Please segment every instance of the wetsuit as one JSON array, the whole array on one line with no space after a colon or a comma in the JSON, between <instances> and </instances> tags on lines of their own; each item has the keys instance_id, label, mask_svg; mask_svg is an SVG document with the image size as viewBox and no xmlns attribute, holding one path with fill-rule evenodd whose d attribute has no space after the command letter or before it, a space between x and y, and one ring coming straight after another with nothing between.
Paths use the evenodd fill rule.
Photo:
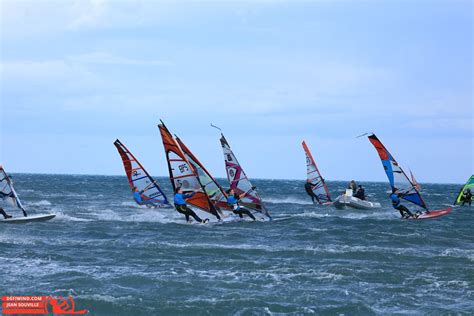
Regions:
<instances>
[{"instance_id":1,"label":"wetsuit","mask_svg":"<svg viewBox=\"0 0 474 316\"><path fill-rule=\"evenodd\" d=\"M195 193L190 194L176 193L174 197L174 203L176 210L180 213L185 215L186 221L189 221L189 217L191 216L198 222L202 223L203 221L194 211L187 207L186 200L187 199L193 196L194 196Z\"/></svg>"},{"instance_id":2,"label":"wetsuit","mask_svg":"<svg viewBox=\"0 0 474 316\"><path fill-rule=\"evenodd\" d=\"M4 209L0 207L0 214L2 214L5 219L11 218L12 216L7 214L4 210Z\"/></svg>"},{"instance_id":3,"label":"wetsuit","mask_svg":"<svg viewBox=\"0 0 474 316\"><path fill-rule=\"evenodd\" d=\"M365 200L365 190L363 188L359 188L354 196L355 197L360 199L361 200Z\"/></svg>"},{"instance_id":4,"label":"wetsuit","mask_svg":"<svg viewBox=\"0 0 474 316\"><path fill-rule=\"evenodd\" d=\"M400 213L402 217L406 218L407 216L412 217L413 217L413 215L405 206L401 205L401 202L398 194L394 193L392 193L390 197L391 197L392 203L393 208L397 209Z\"/></svg>"},{"instance_id":5,"label":"wetsuit","mask_svg":"<svg viewBox=\"0 0 474 316\"><path fill-rule=\"evenodd\" d=\"M318 184L313 185L312 183L308 182L306 182L305 185L305 190L307 194L311 197L313 203L315 202L315 198L317 202L320 203L320 201L317 195L314 193L313 188Z\"/></svg>"},{"instance_id":6,"label":"wetsuit","mask_svg":"<svg viewBox=\"0 0 474 316\"><path fill-rule=\"evenodd\" d=\"M133 197L137 204L138 203L140 205L144 204L144 202L141 196L141 193L138 191L137 191L133 193Z\"/></svg>"},{"instance_id":7,"label":"wetsuit","mask_svg":"<svg viewBox=\"0 0 474 316\"><path fill-rule=\"evenodd\" d=\"M227 199L227 203L233 208L233 212L234 214L238 214L240 218L243 218L243 214L245 214L254 220L256 220L256 219L252 213L248 210L244 208L241 207L238 202L239 198L234 195L235 196L228 196Z\"/></svg>"},{"instance_id":8,"label":"wetsuit","mask_svg":"<svg viewBox=\"0 0 474 316\"><path fill-rule=\"evenodd\" d=\"M463 200L462 205L463 207L465 203L468 203L470 207L471 206L472 198L473 195L472 195L471 191L466 191L463 195Z\"/></svg>"}]
</instances>

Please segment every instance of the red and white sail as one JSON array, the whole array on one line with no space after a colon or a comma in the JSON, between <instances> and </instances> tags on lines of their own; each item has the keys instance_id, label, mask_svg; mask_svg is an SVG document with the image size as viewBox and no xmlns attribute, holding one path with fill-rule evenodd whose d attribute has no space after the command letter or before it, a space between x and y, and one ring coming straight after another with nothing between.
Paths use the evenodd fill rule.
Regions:
<instances>
[{"instance_id":1,"label":"red and white sail","mask_svg":"<svg viewBox=\"0 0 474 316\"><path fill-rule=\"evenodd\" d=\"M313 191L318 197L320 204L326 203L331 201L330 195L328 189L322 176L316 164L308 147L303 140L302 145L306 155L307 175L307 179L313 186Z\"/></svg>"},{"instance_id":2,"label":"red and white sail","mask_svg":"<svg viewBox=\"0 0 474 316\"><path fill-rule=\"evenodd\" d=\"M156 207L159 206L165 206L169 205L168 200L158 184L148 173L131 152L117 139L114 143L122 159L126 175L129 181L129 184L132 189L137 188L141 193L144 205Z\"/></svg>"}]
</instances>

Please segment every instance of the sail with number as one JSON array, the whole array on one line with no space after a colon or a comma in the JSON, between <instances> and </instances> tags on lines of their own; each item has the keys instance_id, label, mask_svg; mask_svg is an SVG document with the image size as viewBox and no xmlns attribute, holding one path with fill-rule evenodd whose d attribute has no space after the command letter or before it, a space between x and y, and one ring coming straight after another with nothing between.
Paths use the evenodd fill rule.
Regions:
<instances>
[{"instance_id":1,"label":"sail with number","mask_svg":"<svg viewBox=\"0 0 474 316\"><path fill-rule=\"evenodd\" d=\"M176 141L185 155L187 159L192 165L196 171L200 182L205 190L205 191L216 207L220 208L227 209L231 210L232 208L227 202L226 194L223 189L206 169L182 141L179 137L176 137Z\"/></svg>"},{"instance_id":2,"label":"sail with number","mask_svg":"<svg viewBox=\"0 0 474 316\"><path fill-rule=\"evenodd\" d=\"M402 198L423 208L428 210L428 208L417 189L415 184L411 181L397 162L394 158L375 135L373 134L367 137L371 143L372 143L378 153L392 189L396 188L400 192L402 193L401 198Z\"/></svg>"},{"instance_id":3,"label":"sail with number","mask_svg":"<svg viewBox=\"0 0 474 316\"><path fill-rule=\"evenodd\" d=\"M231 149L230 146L222 133L220 140L222 146L225 160L225 163L228 180L230 184L230 188L234 190L237 195L245 194L243 198L241 198L239 203L244 206L262 213L266 216L271 219L271 217L255 187L252 185Z\"/></svg>"},{"instance_id":4,"label":"sail with number","mask_svg":"<svg viewBox=\"0 0 474 316\"><path fill-rule=\"evenodd\" d=\"M137 188L142 197L144 205L155 207L166 206L170 206L169 201L157 182L152 178L132 153L117 139L114 143L122 159L126 175L128 179L131 189Z\"/></svg>"},{"instance_id":5,"label":"sail with number","mask_svg":"<svg viewBox=\"0 0 474 316\"><path fill-rule=\"evenodd\" d=\"M471 198L471 201L474 201L474 175L472 175L468 181L466 183L461 189L459 192L459 193L456 198L454 205L459 205L463 203L463 200L464 192L468 190L469 189L473 195Z\"/></svg>"},{"instance_id":6,"label":"sail with number","mask_svg":"<svg viewBox=\"0 0 474 316\"><path fill-rule=\"evenodd\" d=\"M318 197L320 205L321 204L331 201L330 195L324 179L323 179L317 166L308 147L303 140L302 145L306 155L307 173L307 179L313 186L313 191Z\"/></svg>"},{"instance_id":7,"label":"sail with number","mask_svg":"<svg viewBox=\"0 0 474 316\"><path fill-rule=\"evenodd\" d=\"M0 166L0 198L1 198L6 201L13 206L21 210L22 211L24 216L25 216L26 218L27 214L15 190L13 186L13 182L9 176L7 174L2 166Z\"/></svg>"},{"instance_id":8,"label":"sail with number","mask_svg":"<svg viewBox=\"0 0 474 316\"><path fill-rule=\"evenodd\" d=\"M200 182L197 172L189 161L184 153L163 122L158 125L162 139L164 148L166 155L171 183L174 191L180 187L186 192L195 193L195 195L186 200L189 204L199 208L219 218L216 208L209 198Z\"/></svg>"}]
</instances>

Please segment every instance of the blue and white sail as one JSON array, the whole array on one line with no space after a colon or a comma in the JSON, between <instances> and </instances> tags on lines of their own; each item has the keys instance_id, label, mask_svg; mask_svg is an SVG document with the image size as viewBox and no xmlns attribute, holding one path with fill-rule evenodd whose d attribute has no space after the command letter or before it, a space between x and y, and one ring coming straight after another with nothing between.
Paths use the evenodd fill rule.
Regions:
<instances>
[{"instance_id":1,"label":"blue and white sail","mask_svg":"<svg viewBox=\"0 0 474 316\"><path fill-rule=\"evenodd\" d=\"M14 188L12 179L9 177L2 166L0 166L0 198L1 198L6 201L13 206L21 210L22 211L24 216L25 216L26 218L27 214Z\"/></svg>"}]
</instances>

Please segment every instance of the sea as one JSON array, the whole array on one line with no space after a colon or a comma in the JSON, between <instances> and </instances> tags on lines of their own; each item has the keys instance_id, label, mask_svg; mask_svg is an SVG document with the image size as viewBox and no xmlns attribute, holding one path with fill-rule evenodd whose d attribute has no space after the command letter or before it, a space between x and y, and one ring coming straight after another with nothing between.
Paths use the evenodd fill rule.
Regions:
<instances>
[{"instance_id":1,"label":"sea","mask_svg":"<svg viewBox=\"0 0 474 316\"><path fill-rule=\"evenodd\" d=\"M374 210L338 210L330 206L314 206L304 190L304 180L253 180L274 220L269 222L253 222L247 221L202 225L185 223L183 216L172 210L141 208L134 204L126 176L43 175L35 174L13 174L16 191L30 214L53 213L58 216L47 222L0 225L0 295L36 295L73 297L77 309L87 309L90 315L379 315L397 314L418 315L474 315L474 207L457 207L450 214L436 219L412 221L402 220L390 204L387 183L363 182L369 200L381 202L382 208ZM462 185L422 183L422 194L430 209L444 208L452 204ZM343 192L348 182L327 181L332 197ZM168 178L157 177L158 181L171 199L171 188ZM6 207L9 213L20 216L18 211Z\"/></svg>"}]
</instances>

